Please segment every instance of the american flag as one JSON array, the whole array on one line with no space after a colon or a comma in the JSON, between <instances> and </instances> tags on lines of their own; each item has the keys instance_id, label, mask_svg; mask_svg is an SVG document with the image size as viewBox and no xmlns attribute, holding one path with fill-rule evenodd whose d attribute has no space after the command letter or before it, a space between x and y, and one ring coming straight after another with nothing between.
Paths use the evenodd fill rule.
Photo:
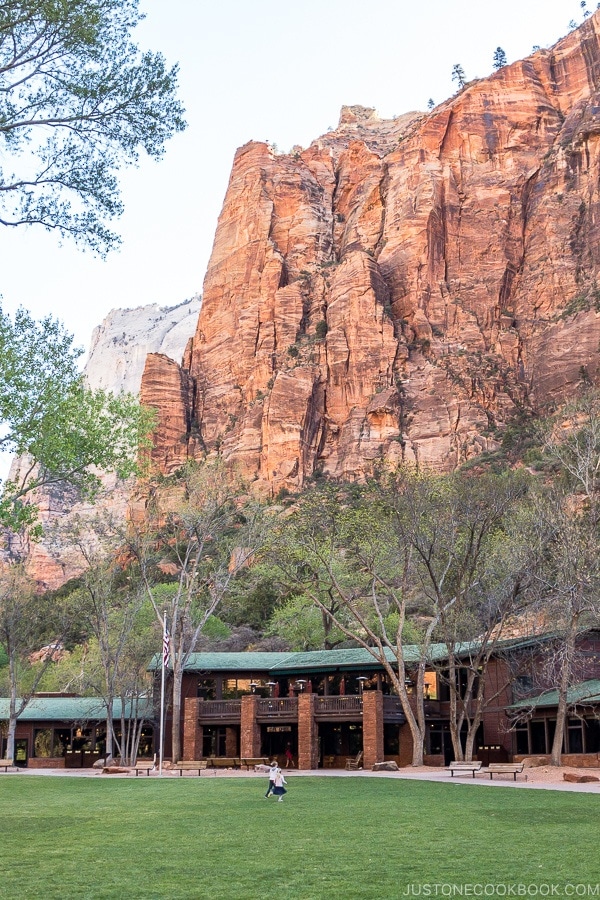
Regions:
<instances>
[{"instance_id":1,"label":"american flag","mask_svg":"<svg viewBox=\"0 0 600 900\"><path fill-rule=\"evenodd\" d=\"M163 667L168 668L170 663L170 636L166 626L163 635Z\"/></svg>"}]
</instances>

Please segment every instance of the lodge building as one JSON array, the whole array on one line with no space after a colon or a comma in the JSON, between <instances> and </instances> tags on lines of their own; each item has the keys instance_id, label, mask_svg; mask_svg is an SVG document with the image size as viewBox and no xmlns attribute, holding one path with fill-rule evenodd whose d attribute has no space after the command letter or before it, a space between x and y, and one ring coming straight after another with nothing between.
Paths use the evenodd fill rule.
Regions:
<instances>
[{"instance_id":1,"label":"lodge building","mask_svg":"<svg viewBox=\"0 0 600 900\"><path fill-rule=\"evenodd\" d=\"M183 707L181 738L183 759L277 757L282 763L288 745L299 769L338 768L362 751L364 769L384 760L394 760L401 768L412 762L412 738L399 700L382 665L364 648L310 652L191 653L185 668L182 687ZM542 681L548 667L539 638L509 641L493 655L486 670L484 692L487 699L473 754L484 763L519 760L529 755L548 756L555 731L558 697L554 685ZM106 712L102 699L52 695L32 697L17 722L15 761L21 767L88 767L105 754ZM591 630L579 637L577 665L580 677L568 691L569 713L563 747L563 764L600 766L600 631ZM454 758L450 737L449 690L444 676L445 645L431 647L431 664L425 676L426 764L444 766ZM157 655L149 667L156 677L155 697L136 701L135 718L143 717L140 757L158 752L158 701L161 659ZM405 647L408 695L415 701L414 666L418 659L418 648ZM169 758L171 720L168 709L164 757ZM0 728L8 717L8 699L0 699ZM113 715L119 728L122 710L117 699ZM0 735L0 755L6 754L6 731ZM134 709L125 709L123 721L134 719ZM470 651L465 647L464 658L466 667Z\"/></svg>"},{"instance_id":2,"label":"lodge building","mask_svg":"<svg viewBox=\"0 0 600 900\"><path fill-rule=\"evenodd\" d=\"M296 653L277 652L199 653L190 655L183 678L182 748L184 760L212 757L249 758L265 756L282 758L289 745L300 769L344 767L346 760L362 751L364 769L384 760L393 760L401 767L412 763L412 739L401 704L382 665L364 648ZM540 689L539 640L515 640L488 663L484 696L492 698L485 707L475 746L475 756L485 764L550 753L556 719L557 691ZM569 696L570 711L564 745L565 764L576 754L577 764L600 765L600 632L589 632L579 641L586 679L572 686ZM425 677L426 765L447 765L453 758L449 724L449 690L443 678L444 645L432 647L432 665ZM417 647L404 651L409 665L417 659ZM415 684L407 678L407 690L414 699Z\"/></svg>"}]
</instances>

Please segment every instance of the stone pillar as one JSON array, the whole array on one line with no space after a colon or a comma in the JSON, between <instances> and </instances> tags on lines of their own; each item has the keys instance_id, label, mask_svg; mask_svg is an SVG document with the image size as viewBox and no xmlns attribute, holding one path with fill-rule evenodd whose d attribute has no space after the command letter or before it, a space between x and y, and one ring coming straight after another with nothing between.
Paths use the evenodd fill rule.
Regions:
<instances>
[{"instance_id":1,"label":"stone pillar","mask_svg":"<svg viewBox=\"0 0 600 900\"><path fill-rule=\"evenodd\" d=\"M309 693L300 693L298 697L298 768L302 770L309 770L318 768L318 727L314 714L315 694Z\"/></svg>"},{"instance_id":2,"label":"stone pillar","mask_svg":"<svg viewBox=\"0 0 600 900\"><path fill-rule=\"evenodd\" d=\"M226 740L225 738L226 749L225 756L232 758L240 756L238 742L238 735L237 728L228 725L226 728Z\"/></svg>"},{"instance_id":3,"label":"stone pillar","mask_svg":"<svg viewBox=\"0 0 600 900\"><path fill-rule=\"evenodd\" d=\"M199 724L199 704L203 701L199 698L187 697L184 702L183 731L183 737L182 752L184 760L195 760L200 759L202 750L202 729Z\"/></svg>"},{"instance_id":4,"label":"stone pillar","mask_svg":"<svg viewBox=\"0 0 600 900\"><path fill-rule=\"evenodd\" d=\"M374 764L384 760L383 708L383 694L379 691L364 691L363 696L363 768L371 769Z\"/></svg>"},{"instance_id":5,"label":"stone pillar","mask_svg":"<svg viewBox=\"0 0 600 900\"><path fill-rule=\"evenodd\" d=\"M255 758L260 756L261 742L260 727L257 721L257 703L259 698L255 695L244 695L241 699L241 715L240 748L239 755L243 758Z\"/></svg>"},{"instance_id":6,"label":"stone pillar","mask_svg":"<svg viewBox=\"0 0 600 900\"><path fill-rule=\"evenodd\" d=\"M413 753L413 744L412 733L407 722L400 727L399 736L400 750L399 754L398 765L401 767L406 767L412 765ZM436 763L428 763L432 765Z\"/></svg>"}]
</instances>

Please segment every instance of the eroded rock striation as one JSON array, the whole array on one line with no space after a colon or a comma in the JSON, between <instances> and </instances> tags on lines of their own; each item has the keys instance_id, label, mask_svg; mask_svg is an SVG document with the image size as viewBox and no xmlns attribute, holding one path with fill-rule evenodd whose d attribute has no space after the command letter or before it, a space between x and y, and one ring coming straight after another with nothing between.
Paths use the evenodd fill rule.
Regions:
<instances>
[{"instance_id":1,"label":"eroded rock striation","mask_svg":"<svg viewBox=\"0 0 600 900\"><path fill-rule=\"evenodd\" d=\"M198 326L179 373L167 360L149 357L141 393L162 408L159 385L164 373L169 395L155 447L155 461L165 472L203 451L218 451L271 491L299 487L314 472L358 478L379 458L413 460L445 471L494 444L494 428L525 405L535 409L564 397L580 379L598 379L600 329L599 238L600 218L600 13L553 46L471 84L428 114L412 113L387 122L363 107L344 107L337 129L289 155L277 155L267 144L252 142L237 151L205 281Z\"/></svg>"}]
</instances>

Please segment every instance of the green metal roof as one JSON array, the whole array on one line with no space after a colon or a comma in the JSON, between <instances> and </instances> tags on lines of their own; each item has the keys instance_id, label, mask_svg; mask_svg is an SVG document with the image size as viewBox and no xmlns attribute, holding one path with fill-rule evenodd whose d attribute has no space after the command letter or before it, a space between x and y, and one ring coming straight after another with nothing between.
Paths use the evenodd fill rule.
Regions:
<instances>
[{"instance_id":1,"label":"green metal roof","mask_svg":"<svg viewBox=\"0 0 600 900\"><path fill-rule=\"evenodd\" d=\"M269 673L273 675L290 673L335 671L340 670L378 669L381 665L371 653L364 648L295 652L261 652L257 651L229 652L202 652L190 654L184 670L188 672L210 672ZM538 643L545 638L537 637L513 638L498 641L495 645L496 650L505 652L520 649ZM443 661L449 654L445 643L435 643L430 646L427 661L431 663ZM404 648L404 661L409 665L417 663L421 657L421 646L407 644ZM480 646L479 642L465 642L456 645L455 650L458 656L466 657L477 652ZM157 654L151 659L149 671L159 671L162 664L162 656ZM397 660L392 649L386 649L386 658L393 663Z\"/></svg>"},{"instance_id":2,"label":"green metal roof","mask_svg":"<svg viewBox=\"0 0 600 900\"><path fill-rule=\"evenodd\" d=\"M250 673L267 672L273 675L303 672L317 672L343 670L376 669L382 666L370 652L362 648L296 652L240 652L236 653L204 652L191 654L184 669L189 672L243 672ZM416 663L420 657L420 647L414 645L403 648L406 663ZM433 660L447 656L447 647L443 644L435 644L431 647L429 658ZM160 669L161 657L156 655L149 666L151 670ZM386 648L386 657L391 662L395 662L396 658L392 650Z\"/></svg>"},{"instance_id":3,"label":"green metal roof","mask_svg":"<svg viewBox=\"0 0 600 900\"><path fill-rule=\"evenodd\" d=\"M185 667L185 671L211 671L244 672L267 672L287 658L294 655L287 652L219 652L191 653ZM153 658L149 666L149 670L159 670L161 665L161 656L157 654Z\"/></svg>"},{"instance_id":4,"label":"green metal roof","mask_svg":"<svg viewBox=\"0 0 600 900\"><path fill-rule=\"evenodd\" d=\"M585 705L600 702L600 680L594 679L576 684L567 691L567 701L569 705L578 704ZM512 704L508 709L517 710L532 708L539 708L554 707L558 705L558 690L550 690L536 696L523 699Z\"/></svg>"},{"instance_id":5,"label":"green metal roof","mask_svg":"<svg viewBox=\"0 0 600 900\"><path fill-rule=\"evenodd\" d=\"M19 717L19 721L94 721L106 719L106 707L102 698L84 697L33 697ZM153 708L152 699L143 697L138 703L138 715L151 716ZM0 721L8 720L9 714L9 699L0 697ZM122 700L114 700L113 715L116 719L121 717ZM127 719L131 713L131 703L127 702L125 712Z\"/></svg>"}]
</instances>

